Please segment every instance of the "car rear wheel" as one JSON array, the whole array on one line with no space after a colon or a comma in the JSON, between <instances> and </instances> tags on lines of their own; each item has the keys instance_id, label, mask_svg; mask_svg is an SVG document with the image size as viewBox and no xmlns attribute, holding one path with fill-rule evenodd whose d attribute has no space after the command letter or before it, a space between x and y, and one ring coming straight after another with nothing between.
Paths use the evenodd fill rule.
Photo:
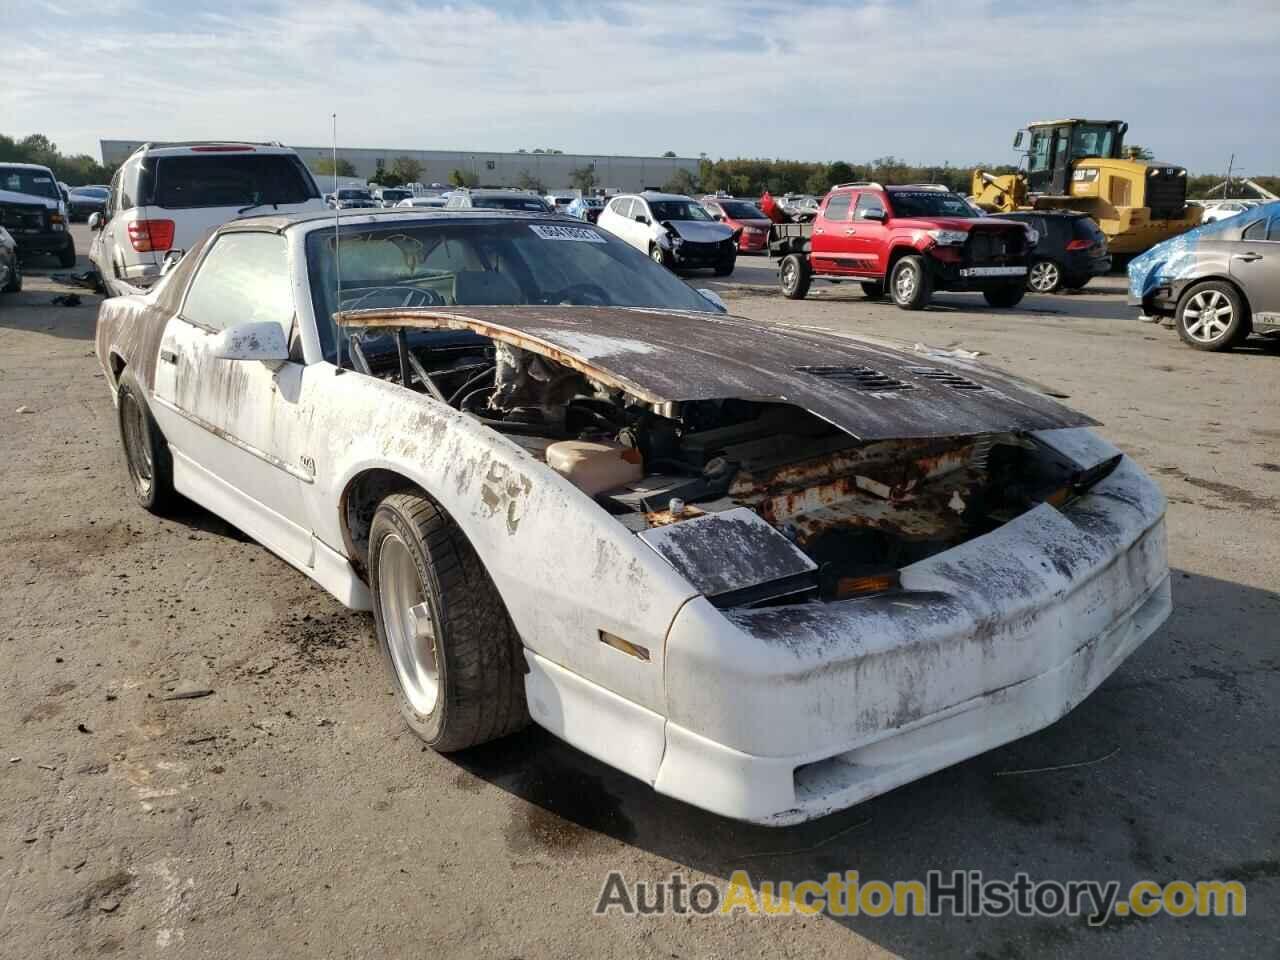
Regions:
<instances>
[{"instance_id":1,"label":"car rear wheel","mask_svg":"<svg viewBox=\"0 0 1280 960\"><path fill-rule=\"evenodd\" d=\"M878 299L884 296L884 287L883 283L877 282L864 282L860 284L863 294L870 299Z\"/></svg>"},{"instance_id":2,"label":"car rear wheel","mask_svg":"<svg viewBox=\"0 0 1280 960\"><path fill-rule=\"evenodd\" d=\"M1175 323L1180 337L1186 344L1198 350L1213 351L1228 350L1244 341L1249 334L1250 326L1242 300L1235 288L1222 281L1210 281L1194 285L1185 292L1177 307Z\"/></svg>"},{"instance_id":3,"label":"car rear wheel","mask_svg":"<svg viewBox=\"0 0 1280 960\"><path fill-rule=\"evenodd\" d=\"M1051 293L1059 289L1063 282L1061 270L1054 261L1047 259L1039 259L1032 264L1028 272L1027 285L1033 292L1044 294Z\"/></svg>"},{"instance_id":4,"label":"car rear wheel","mask_svg":"<svg viewBox=\"0 0 1280 960\"><path fill-rule=\"evenodd\" d=\"M144 392L129 368L122 373L117 390L117 417L131 486L140 506L154 514L163 515L171 509L176 498L173 486L171 455L166 442L147 405Z\"/></svg>"},{"instance_id":5,"label":"car rear wheel","mask_svg":"<svg viewBox=\"0 0 1280 960\"><path fill-rule=\"evenodd\" d=\"M796 300L805 298L811 283L811 273L807 257L803 254L790 254L783 259L779 268L779 279L781 291L786 298Z\"/></svg>"},{"instance_id":6,"label":"car rear wheel","mask_svg":"<svg viewBox=\"0 0 1280 960\"><path fill-rule=\"evenodd\" d=\"M1023 299L1025 292L1025 286L1021 283L1009 284L984 290L984 296L989 305L999 308L1010 308L1015 306Z\"/></svg>"},{"instance_id":7,"label":"car rear wheel","mask_svg":"<svg viewBox=\"0 0 1280 960\"><path fill-rule=\"evenodd\" d=\"M412 731L436 751L450 752L481 744L521 729L528 721L523 678L522 646L496 589L476 553L454 521L429 498L405 491L385 498L375 512L370 529L369 568L379 646L390 673L401 714Z\"/></svg>"},{"instance_id":8,"label":"car rear wheel","mask_svg":"<svg viewBox=\"0 0 1280 960\"><path fill-rule=\"evenodd\" d=\"M77 258L73 240L68 237L68 242L58 254L59 260L59 265L64 268L74 267Z\"/></svg>"},{"instance_id":9,"label":"car rear wheel","mask_svg":"<svg viewBox=\"0 0 1280 960\"><path fill-rule=\"evenodd\" d=\"M890 278L890 291L896 306L906 310L921 310L930 302L932 290L932 282L922 257L915 255L902 257L894 266Z\"/></svg>"}]
</instances>

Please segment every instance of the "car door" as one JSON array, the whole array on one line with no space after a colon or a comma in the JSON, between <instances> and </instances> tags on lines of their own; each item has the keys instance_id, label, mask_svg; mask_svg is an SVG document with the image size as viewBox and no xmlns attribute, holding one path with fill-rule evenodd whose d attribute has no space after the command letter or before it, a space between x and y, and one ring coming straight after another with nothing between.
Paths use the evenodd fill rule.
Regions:
<instances>
[{"instance_id":1,"label":"car door","mask_svg":"<svg viewBox=\"0 0 1280 960\"><path fill-rule=\"evenodd\" d=\"M872 191L861 191L856 198L850 243L851 269L861 275L880 277L884 274L887 262L889 230L887 224L888 213L880 193Z\"/></svg>"},{"instance_id":2,"label":"car door","mask_svg":"<svg viewBox=\"0 0 1280 960\"><path fill-rule=\"evenodd\" d=\"M1245 292L1256 325L1280 325L1280 212L1268 218L1264 216L1247 225L1243 231L1241 240L1230 242L1230 272ZM1243 220L1251 216L1250 212L1239 215Z\"/></svg>"},{"instance_id":3,"label":"car door","mask_svg":"<svg viewBox=\"0 0 1280 960\"><path fill-rule=\"evenodd\" d=\"M634 230L632 244L641 250L647 253L655 236L654 223L654 217L652 211L644 199L637 197L632 199L630 219Z\"/></svg>"},{"instance_id":4,"label":"car door","mask_svg":"<svg viewBox=\"0 0 1280 960\"><path fill-rule=\"evenodd\" d=\"M852 273L852 241L854 230L851 218L852 191L833 191L827 198L815 221L811 245L814 272L829 274Z\"/></svg>"},{"instance_id":5,"label":"car door","mask_svg":"<svg viewBox=\"0 0 1280 960\"><path fill-rule=\"evenodd\" d=\"M287 338L291 336L295 315L286 240L275 232L233 231L221 234L207 248L184 297L178 316L167 322L156 367L155 414L173 452L175 487L299 566L311 566L312 546L308 519L301 500L301 484L312 479L300 464L288 460L289 439L297 430L297 402L303 366L300 351L295 361L231 360L215 355L221 332L243 324L268 321L278 323Z\"/></svg>"}]
</instances>

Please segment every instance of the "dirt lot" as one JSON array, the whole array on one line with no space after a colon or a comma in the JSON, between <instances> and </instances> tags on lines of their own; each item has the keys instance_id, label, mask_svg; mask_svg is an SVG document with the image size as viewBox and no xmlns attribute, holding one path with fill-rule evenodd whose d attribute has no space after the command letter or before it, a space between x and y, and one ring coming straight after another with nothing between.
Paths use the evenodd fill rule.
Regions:
<instances>
[{"instance_id":1,"label":"dirt lot","mask_svg":"<svg viewBox=\"0 0 1280 960\"><path fill-rule=\"evenodd\" d=\"M926 956L989 958L1274 955L1280 935L1280 429L1280 348L1254 348L1223 356L1192 352L1167 331L1134 323L1115 278L1081 296L1028 298L1018 310L992 313L977 296L941 295L936 310L910 315L834 286L799 304L775 296L765 261L745 261L733 284L720 285L736 313L828 329L983 350L984 360L1061 389L1155 475L1167 491L1175 616L1090 699L1054 727L844 813L786 831L739 826L667 800L535 730L453 759L429 753L400 725L365 615L349 613L285 564L199 508L163 521L141 512L127 493L111 404L91 352L97 297L76 308L49 305L60 285L30 274L25 293L0 299L0 445L7 494L0 522L0 645L5 661L0 741L0 955L18 958L91 956L360 957L691 957ZM1095 930L1081 920L593 918L591 911L609 869L633 879L724 879L741 866L755 878L799 879L856 868L864 879L917 879L930 869L979 869L992 877L1194 880L1222 876L1248 882L1249 919L1123 921ZM1109 758L1056 772L996 777L996 773ZM195 688L213 691L200 699L171 699Z\"/></svg>"}]
</instances>

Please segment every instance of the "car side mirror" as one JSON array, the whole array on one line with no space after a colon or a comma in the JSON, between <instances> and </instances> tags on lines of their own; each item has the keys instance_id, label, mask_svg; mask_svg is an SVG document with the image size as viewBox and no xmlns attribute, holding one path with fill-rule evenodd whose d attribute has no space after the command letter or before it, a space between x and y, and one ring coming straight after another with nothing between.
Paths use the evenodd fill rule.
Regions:
<instances>
[{"instance_id":1,"label":"car side mirror","mask_svg":"<svg viewBox=\"0 0 1280 960\"><path fill-rule=\"evenodd\" d=\"M887 222L887 213L881 209L870 209L862 211L859 215L859 219L876 221L882 223Z\"/></svg>"},{"instance_id":2,"label":"car side mirror","mask_svg":"<svg viewBox=\"0 0 1280 960\"><path fill-rule=\"evenodd\" d=\"M289 349L287 339L280 325L275 322L266 321L241 324L225 329L215 337L212 354L220 359L257 361L271 363L289 360Z\"/></svg>"},{"instance_id":3,"label":"car side mirror","mask_svg":"<svg viewBox=\"0 0 1280 960\"><path fill-rule=\"evenodd\" d=\"M634 220L639 223L646 225L649 225L650 221L649 218L642 214L634 216Z\"/></svg>"},{"instance_id":4,"label":"car side mirror","mask_svg":"<svg viewBox=\"0 0 1280 960\"><path fill-rule=\"evenodd\" d=\"M186 251L170 249L165 256L161 268L161 277L166 276L181 260Z\"/></svg>"},{"instance_id":5,"label":"car side mirror","mask_svg":"<svg viewBox=\"0 0 1280 960\"><path fill-rule=\"evenodd\" d=\"M716 214L712 216L714 220L722 222L726 218L721 214Z\"/></svg>"},{"instance_id":6,"label":"car side mirror","mask_svg":"<svg viewBox=\"0 0 1280 960\"><path fill-rule=\"evenodd\" d=\"M727 307L723 300L715 291L708 288L699 288L697 291L702 297L711 303L723 312L727 312Z\"/></svg>"},{"instance_id":7,"label":"car side mirror","mask_svg":"<svg viewBox=\"0 0 1280 960\"><path fill-rule=\"evenodd\" d=\"M92 231L96 231L101 229L104 221L102 213L96 212L91 213L88 219L88 228Z\"/></svg>"}]
</instances>

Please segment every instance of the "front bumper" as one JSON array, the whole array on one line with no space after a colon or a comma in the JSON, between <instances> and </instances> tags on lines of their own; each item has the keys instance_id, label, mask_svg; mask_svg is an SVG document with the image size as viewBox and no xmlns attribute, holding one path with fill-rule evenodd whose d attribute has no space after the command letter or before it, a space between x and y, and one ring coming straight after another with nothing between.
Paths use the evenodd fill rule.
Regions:
<instances>
[{"instance_id":1,"label":"front bumper","mask_svg":"<svg viewBox=\"0 0 1280 960\"><path fill-rule=\"evenodd\" d=\"M59 253L75 242L67 231L41 231L29 233L18 232L12 234L18 249L19 255L24 257L34 255Z\"/></svg>"},{"instance_id":2,"label":"front bumper","mask_svg":"<svg viewBox=\"0 0 1280 960\"><path fill-rule=\"evenodd\" d=\"M686 241L670 246L669 251L674 265L682 267L713 267L725 262L734 260L738 249L731 239L720 243L701 243Z\"/></svg>"},{"instance_id":3,"label":"front bumper","mask_svg":"<svg viewBox=\"0 0 1280 960\"><path fill-rule=\"evenodd\" d=\"M702 597L685 604L670 630L666 659L668 698L665 751L655 782L656 790L728 817L778 825L808 820L844 808L1034 731L1058 719L1080 702L1161 624L1171 610L1162 494L1131 460L1125 459L1109 477L1062 510L1043 504L984 536L902 570L903 593L859 600L721 612ZM1076 452L1103 455L1111 446L1085 431L1054 431Z\"/></svg>"}]
</instances>

